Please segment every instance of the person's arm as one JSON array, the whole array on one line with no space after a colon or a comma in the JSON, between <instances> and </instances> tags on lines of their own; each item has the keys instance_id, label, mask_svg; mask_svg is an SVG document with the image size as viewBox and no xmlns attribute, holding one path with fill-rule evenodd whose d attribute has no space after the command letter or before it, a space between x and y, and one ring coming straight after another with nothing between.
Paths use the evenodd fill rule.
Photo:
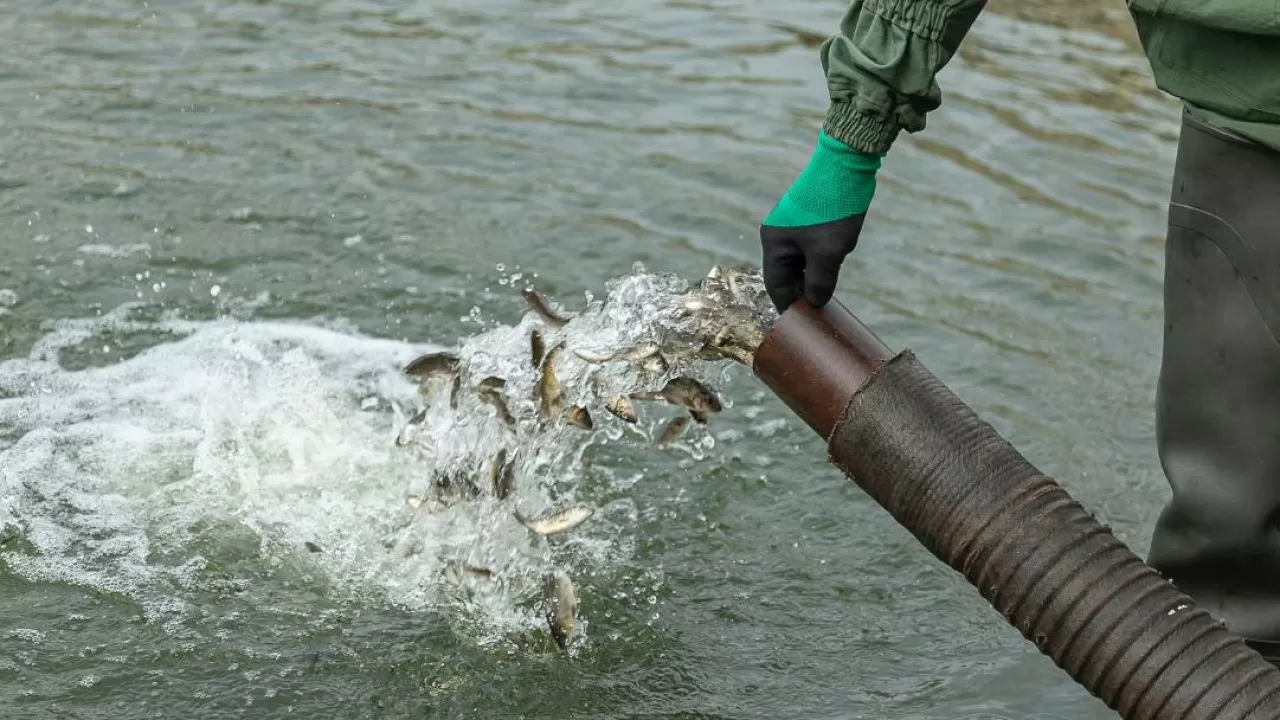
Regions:
<instances>
[{"instance_id":1,"label":"person's arm","mask_svg":"<svg viewBox=\"0 0 1280 720\"><path fill-rule=\"evenodd\" d=\"M831 99L824 126L807 165L764 220L760 228L764 281L772 302L781 312L802 296L818 308L827 303L835 290L842 261L856 247L876 186L875 177L883 157L901 131L915 132L924 128L926 114L940 106L941 96L935 77L951 59L987 0L855 0L841 22L841 33L824 42L820 55Z\"/></svg>"},{"instance_id":2,"label":"person's arm","mask_svg":"<svg viewBox=\"0 0 1280 720\"><path fill-rule=\"evenodd\" d=\"M823 130L830 136L863 153L882 154L888 150L901 129L912 133L924 129L926 114L939 107L942 96L935 77L951 59L985 5L987 0L855 0L841 21L840 32L822 45L820 56L831 102Z\"/></svg>"}]
</instances>

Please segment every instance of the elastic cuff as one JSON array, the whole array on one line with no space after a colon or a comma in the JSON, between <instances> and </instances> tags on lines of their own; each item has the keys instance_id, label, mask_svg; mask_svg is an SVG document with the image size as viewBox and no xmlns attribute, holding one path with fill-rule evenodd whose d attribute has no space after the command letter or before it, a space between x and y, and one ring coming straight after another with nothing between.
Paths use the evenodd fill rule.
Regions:
<instances>
[{"instance_id":1,"label":"elastic cuff","mask_svg":"<svg viewBox=\"0 0 1280 720\"><path fill-rule=\"evenodd\" d=\"M916 0L865 0L864 11L880 16L891 23L905 29L915 35L933 42L943 42L949 22L956 12L952 4L937 2L920 2Z\"/></svg>"},{"instance_id":2,"label":"elastic cuff","mask_svg":"<svg viewBox=\"0 0 1280 720\"><path fill-rule=\"evenodd\" d=\"M860 152L870 154L883 154L888 151L901 130L895 121L888 118L880 118L855 111L853 102L839 102L831 104L828 110L824 127L826 134Z\"/></svg>"}]
</instances>

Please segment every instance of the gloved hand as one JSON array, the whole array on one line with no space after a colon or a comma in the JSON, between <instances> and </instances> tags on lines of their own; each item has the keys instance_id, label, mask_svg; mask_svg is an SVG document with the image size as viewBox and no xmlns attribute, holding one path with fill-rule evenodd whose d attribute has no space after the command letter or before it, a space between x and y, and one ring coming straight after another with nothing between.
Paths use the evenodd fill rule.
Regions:
<instances>
[{"instance_id":1,"label":"gloved hand","mask_svg":"<svg viewBox=\"0 0 1280 720\"><path fill-rule=\"evenodd\" d=\"M862 153L822 132L808 163L789 189L765 219L760 229L763 254L763 276L769 297L779 312L784 311L801 296L817 307L825 305L834 293L842 261L856 246L876 185L875 176L884 155Z\"/></svg>"}]
</instances>

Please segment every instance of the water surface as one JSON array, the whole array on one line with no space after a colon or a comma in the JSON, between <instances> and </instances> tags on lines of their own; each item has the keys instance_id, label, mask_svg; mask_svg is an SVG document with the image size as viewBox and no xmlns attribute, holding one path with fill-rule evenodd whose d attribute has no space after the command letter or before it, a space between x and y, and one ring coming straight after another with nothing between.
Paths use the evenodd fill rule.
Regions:
<instances>
[{"instance_id":1,"label":"water surface","mask_svg":"<svg viewBox=\"0 0 1280 720\"><path fill-rule=\"evenodd\" d=\"M395 368L418 351L521 318L513 272L573 309L635 264L696 278L714 263L756 263L755 225L806 160L825 108L824 84L810 37L835 28L843 2L525 0L165 2L15 3L0 22L0 435L0 638L0 702L6 718L441 717L606 718L1104 718L1113 716L1022 640L967 586L823 461L822 443L745 372L731 371L720 389L734 403L707 428L705 453L615 443L600 447L580 496L621 510L564 550L583 592L583 641L571 658L555 651L520 602L465 605L422 591L426 568L388 560L378 532L425 470L392 446L396 419L388 400L413 396ZM944 107L890 153L862 243L844 275L838 296L894 347L907 347L1140 553L1166 491L1155 460L1151 411L1159 349L1163 215L1178 119L1177 105L1156 93L1122 16L1040 4L983 16L943 79Z\"/></svg>"}]
</instances>

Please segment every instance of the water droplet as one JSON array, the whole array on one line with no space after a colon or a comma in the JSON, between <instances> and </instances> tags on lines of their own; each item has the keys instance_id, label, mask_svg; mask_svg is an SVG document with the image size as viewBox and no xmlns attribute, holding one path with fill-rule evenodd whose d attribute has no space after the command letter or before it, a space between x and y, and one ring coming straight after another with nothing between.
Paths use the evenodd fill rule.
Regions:
<instances>
[{"instance_id":1,"label":"water droplet","mask_svg":"<svg viewBox=\"0 0 1280 720\"><path fill-rule=\"evenodd\" d=\"M212 297L216 297L220 294L222 289L219 285L215 285L211 287L209 292Z\"/></svg>"},{"instance_id":2,"label":"water droplet","mask_svg":"<svg viewBox=\"0 0 1280 720\"><path fill-rule=\"evenodd\" d=\"M91 234L95 231L92 225L86 225L85 228L85 232Z\"/></svg>"}]
</instances>

